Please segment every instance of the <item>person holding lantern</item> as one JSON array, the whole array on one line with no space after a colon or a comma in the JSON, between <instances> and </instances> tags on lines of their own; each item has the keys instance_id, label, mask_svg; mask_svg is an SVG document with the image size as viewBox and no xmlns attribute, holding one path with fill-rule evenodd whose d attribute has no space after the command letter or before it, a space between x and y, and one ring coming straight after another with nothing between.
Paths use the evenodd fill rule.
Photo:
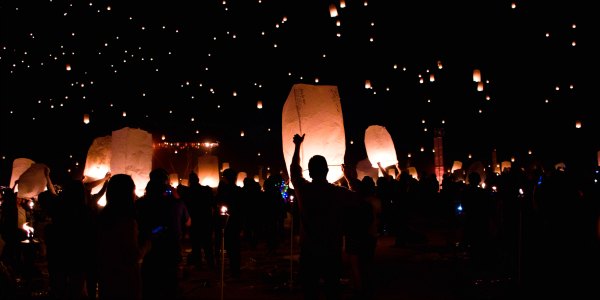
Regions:
<instances>
[{"instance_id":1,"label":"person holding lantern","mask_svg":"<svg viewBox=\"0 0 600 300\"><path fill-rule=\"evenodd\" d=\"M293 141L295 145L294 152L290 166L290 177L298 200L300 221L300 266L299 273L305 299L319 299L319 282L322 277L324 281L324 294L327 299L341 299L340 279L342 270L343 240L347 229L346 219L349 213L358 207L360 199L357 193L343 187L327 182L327 174L329 170L326 158L321 155L314 155L308 162L310 181L303 177L300 161L300 149L306 135L294 134Z\"/></svg>"}]
</instances>

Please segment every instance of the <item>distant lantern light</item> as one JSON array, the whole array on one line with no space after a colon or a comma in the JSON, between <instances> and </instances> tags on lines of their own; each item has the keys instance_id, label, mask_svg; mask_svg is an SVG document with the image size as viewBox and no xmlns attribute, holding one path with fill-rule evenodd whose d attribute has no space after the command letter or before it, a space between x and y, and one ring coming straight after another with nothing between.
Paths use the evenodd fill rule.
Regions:
<instances>
[{"instance_id":1,"label":"distant lantern light","mask_svg":"<svg viewBox=\"0 0 600 300\"><path fill-rule=\"evenodd\" d=\"M488 95L486 95L486 100L488 100L488 101L492 98Z\"/></svg>"},{"instance_id":2,"label":"distant lantern light","mask_svg":"<svg viewBox=\"0 0 600 300\"><path fill-rule=\"evenodd\" d=\"M423 148L422 146L420 149L421 152L424 152L425 150L424 146Z\"/></svg>"},{"instance_id":3,"label":"distant lantern light","mask_svg":"<svg viewBox=\"0 0 600 300\"><path fill-rule=\"evenodd\" d=\"M582 127L582 122L578 120L577 120L575 124L575 127L579 129L580 128Z\"/></svg>"},{"instance_id":4,"label":"distant lantern light","mask_svg":"<svg viewBox=\"0 0 600 300\"><path fill-rule=\"evenodd\" d=\"M576 41L572 41L571 45L574 46L576 46Z\"/></svg>"},{"instance_id":5,"label":"distant lantern light","mask_svg":"<svg viewBox=\"0 0 600 300\"><path fill-rule=\"evenodd\" d=\"M71 71L71 65L70 64L66 64L66 71Z\"/></svg>"},{"instance_id":6,"label":"distant lantern light","mask_svg":"<svg viewBox=\"0 0 600 300\"><path fill-rule=\"evenodd\" d=\"M124 117L128 116L127 115L127 114L124 110L122 113L123 118Z\"/></svg>"},{"instance_id":7,"label":"distant lantern light","mask_svg":"<svg viewBox=\"0 0 600 300\"><path fill-rule=\"evenodd\" d=\"M84 114L83 119L83 123L85 124L89 124L90 120L90 118L89 114Z\"/></svg>"},{"instance_id":8,"label":"distant lantern light","mask_svg":"<svg viewBox=\"0 0 600 300\"><path fill-rule=\"evenodd\" d=\"M330 16L330 17L334 18L338 16L338 12L336 7L335 4L330 4L329 8Z\"/></svg>"},{"instance_id":9,"label":"distant lantern light","mask_svg":"<svg viewBox=\"0 0 600 300\"><path fill-rule=\"evenodd\" d=\"M336 21L336 26L339 27L341 26L341 21L339 20Z\"/></svg>"},{"instance_id":10,"label":"distant lantern light","mask_svg":"<svg viewBox=\"0 0 600 300\"><path fill-rule=\"evenodd\" d=\"M315 78L315 83L319 83L319 78Z\"/></svg>"},{"instance_id":11,"label":"distant lantern light","mask_svg":"<svg viewBox=\"0 0 600 300\"><path fill-rule=\"evenodd\" d=\"M233 91L233 95L234 97L237 96L237 92L235 91Z\"/></svg>"},{"instance_id":12,"label":"distant lantern light","mask_svg":"<svg viewBox=\"0 0 600 300\"><path fill-rule=\"evenodd\" d=\"M365 89L372 89L371 81L369 80L365 80Z\"/></svg>"},{"instance_id":13,"label":"distant lantern light","mask_svg":"<svg viewBox=\"0 0 600 300\"><path fill-rule=\"evenodd\" d=\"M528 150L528 154L531 155L532 155L532 150Z\"/></svg>"},{"instance_id":14,"label":"distant lantern light","mask_svg":"<svg viewBox=\"0 0 600 300\"><path fill-rule=\"evenodd\" d=\"M484 83L482 82L478 82L477 87L477 91L483 91L484 89Z\"/></svg>"},{"instance_id":15,"label":"distant lantern light","mask_svg":"<svg viewBox=\"0 0 600 300\"><path fill-rule=\"evenodd\" d=\"M473 72L473 81L476 82L481 82L481 73L479 69L474 69Z\"/></svg>"},{"instance_id":16,"label":"distant lantern light","mask_svg":"<svg viewBox=\"0 0 600 300\"><path fill-rule=\"evenodd\" d=\"M258 109L262 109L263 108L263 104L261 100L258 100L257 103L257 107Z\"/></svg>"},{"instance_id":17,"label":"distant lantern light","mask_svg":"<svg viewBox=\"0 0 600 300\"><path fill-rule=\"evenodd\" d=\"M345 0L340 0L340 8L345 8L346 6Z\"/></svg>"},{"instance_id":18,"label":"distant lantern light","mask_svg":"<svg viewBox=\"0 0 600 300\"><path fill-rule=\"evenodd\" d=\"M551 36L550 35L548 32L544 35L547 37Z\"/></svg>"},{"instance_id":19,"label":"distant lantern light","mask_svg":"<svg viewBox=\"0 0 600 300\"><path fill-rule=\"evenodd\" d=\"M575 29L576 28L576 24L572 24L572 28Z\"/></svg>"},{"instance_id":20,"label":"distant lantern light","mask_svg":"<svg viewBox=\"0 0 600 300\"><path fill-rule=\"evenodd\" d=\"M443 65L441 60L439 60L438 59L437 64L438 69L443 69Z\"/></svg>"},{"instance_id":21,"label":"distant lantern light","mask_svg":"<svg viewBox=\"0 0 600 300\"><path fill-rule=\"evenodd\" d=\"M244 131L241 131L240 136L242 137L246 136L245 135Z\"/></svg>"},{"instance_id":22,"label":"distant lantern light","mask_svg":"<svg viewBox=\"0 0 600 300\"><path fill-rule=\"evenodd\" d=\"M166 138L167 137L163 134L161 137L161 141L162 139L164 141Z\"/></svg>"},{"instance_id":23,"label":"distant lantern light","mask_svg":"<svg viewBox=\"0 0 600 300\"><path fill-rule=\"evenodd\" d=\"M368 2L366 1L364 1L363 4L363 6L368 6Z\"/></svg>"},{"instance_id":24,"label":"distant lantern light","mask_svg":"<svg viewBox=\"0 0 600 300\"><path fill-rule=\"evenodd\" d=\"M511 3L511 8L514 9L516 8L516 3L512 2L514 3Z\"/></svg>"},{"instance_id":25,"label":"distant lantern light","mask_svg":"<svg viewBox=\"0 0 600 300\"><path fill-rule=\"evenodd\" d=\"M423 78L420 78L419 81L420 84L423 84L424 82Z\"/></svg>"},{"instance_id":26,"label":"distant lantern light","mask_svg":"<svg viewBox=\"0 0 600 300\"><path fill-rule=\"evenodd\" d=\"M431 82L435 82L435 78L434 74L430 74L429 81Z\"/></svg>"}]
</instances>

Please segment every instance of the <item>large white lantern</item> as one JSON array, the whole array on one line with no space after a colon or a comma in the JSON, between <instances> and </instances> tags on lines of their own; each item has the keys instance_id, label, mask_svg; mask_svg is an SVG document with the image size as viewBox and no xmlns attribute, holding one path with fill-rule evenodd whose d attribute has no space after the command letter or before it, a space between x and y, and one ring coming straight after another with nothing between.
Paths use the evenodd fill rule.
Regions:
<instances>
[{"instance_id":1,"label":"large white lantern","mask_svg":"<svg viewBox=\"0 0 600 300\"><path fill-rule=\"evenodd\" d=\"M85 164L84 173L86 182L98 180L105 177L106 173L110 171L111 159L112 136L105 136L103 137L99 137L94 140L88 151ZM106 206L106 198L104 194L97 202L100 206ZM101 189L103 185L99 185L94 187L91 191L92 195L98 193Z\"/></svg>"},{"instance_id":2,"label":"large white lantern","mask_svg":"<svg viewBox=\"0 0 600 300\"><path fill-rule=\"evenodd\" d=\"M198 162L197 173L199 178L200 184L209 186L214 188L218 187L220 177L219 170L218 166L219 166L217 157L212 155L206 155L198 157Z\"/></svg>"},{"instance_id":3,"label":"large white lantern","mask_svg":"<svg viewBox=\"0 0 600 300\"><path fill-rule=\"evenodd\" d=\"M388 131L384 126L376 125L370 125L365 131L364 140L367 156L373 168L378 168L378 161L385 168L394 165L398 162L395 147L392 139Z\"/></svg>"},{"instance_id":4,"label":"large white lantern","mask_svg":"<svg viewBox=\"0 0 600 300\"><path fill-rule=\"evenodd\" d=\"M35 163L33 160L26 158L16 158L13 162L13 164L10 182L10 188L14 187L15 183L24 172ZM18 185L17 187L17 192L18 190Z\"/></svg>"},{"instance_id":5,"label":"large white lantern","mask_svg":"<svg viewBox=\"0 0 600 300\"><path fill-rule=\"evenodd\" d=\"M152 135L144 130L126 127L112 132L111 155L111 165L110 169L112 174L127 174L131 176L136 186L136 193L139 197L144 194L146 186L149 180L149 174L152 170L152 162L153 148Z\"/></svg>"},{"instance_id":6,"label":"large white lantern","mask_svg":"<svg viewBox=\"0 0 600 300\"><path fill-rule=\"evenodd\" d=\"M34 163L24 172L19 176L18 183L18 189L17 198L24 198L28 199L35 198L42 192L46 190L47 184L46 176L45 175L45 171L48 167L44 164L40 163Z\"/></svg>"},{"instance_id":7,"label":"large white lantern","mask_svg":"<svg viewBox=\"0 0 600 300\"><path fill-rule=\"evenodd\" d=\"M282 147L288 173L294 150L293 136L297 133L301 135L306 134L300 152L301 166L304 172L304 177L308 180L312 180L308 175L308 162L311 157L318 154L325 157L329 166L327 178L328 182L334 182L342 178L343 174L340 166L344 162L345 148L345 135L342 110L337 86L295 84L292 88L282 110Z\"/></svg>"}]
</instances>

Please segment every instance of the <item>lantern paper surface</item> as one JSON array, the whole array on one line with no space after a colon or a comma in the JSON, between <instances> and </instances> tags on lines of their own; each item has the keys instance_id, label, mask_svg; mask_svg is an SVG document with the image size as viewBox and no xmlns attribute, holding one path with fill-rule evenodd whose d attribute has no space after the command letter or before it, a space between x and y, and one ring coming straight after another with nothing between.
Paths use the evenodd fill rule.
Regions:
<instances>
[{"instance_id":1,"label":"lantern paper surface","mask_svg":"<svg viewBox=\"0 0 600 300\"><path fill-rule=\"evenodd\" d=\"M384 126L376 125L371 125L366 130L364 140L366 152L369 160L373 168L378 168L378 161L384 168L386 167L394 165L398 162L395 147L392 139L388 131Z\"/></svg>"},{"instance_id":2,"label":"lantern paper surface","mask_svg":"<svg viewBox=\"0 0 600 300\"><path fill-rule=\"evenodd\" d=\"M39 163L33 163L19 178L17 198L26 198L28 199L35 198L42 192L46 189L47 183L45 172L48 168L45 164Z\"/></svg>"},{"instance_id":3,"label":"lantern paper surface","mask_svg":"<svg viewBox=\"0 0 600 300\"><path fill-rule=\"evenodd\" d=\"M84 171L84 176L88 177L94 180L100 179L104 177L106 173L110 171L111 159L111 154L112 136L105 136L96 138L88 150Z\"/></svg>"},{"instance_id":4,"label":"lantern paper surface","mask_svg":"<svg viewBox=\"0 0 600 300\"><path fill-rule=\"evenodd\" d=\"M246 177L247 177L247 173L245 172L240 171L237 176L236 185L242 187L244 186L244 182L243 182Z\"/></svg>"},{"instance_id":5,"label":"lantern paper surface","mask_svg":"<svg viewBox=\"0 0 600 300\"><path fill-rule=\"evenodd\" d=\"M334 182L343 177L341 165L344 161L345 149L345 135L341 105L337 86L323 86L303 84L295 84L292 88L283 107L282 116L282 145L288 176L290 172L290 165L294 150L293 136L297 133L301 135L306 134L300 150L300 158L304 176L307 180L311 180L308 174L308 162L311 157L318 154L324 156L328 162L329 170L327 177L328 182Z\"/></svg>"},{"instance_id":6,"label":"lantern paper surface","mask_svg":"<svg viewBox=\"0 0 600 300\"><path fill-rule=\"evenodd\" d=\"M357 178L361 180L366 176L370 176L371 177L376 181L378 177L378 172L379 172L378 168L373 167L371 163L368 158L365 158L357 163L356 169L357 173Z\"/></svg>"},{"instance_id":7,"label":"lantern paper surface","mask_svg":"<svg viewBox=\"0 0 600 300\"><path fill-rule=\"evenodd\" d=\"M139 196L143 195L146 186L149 180L149 174L152 170L152 158L153 150L152 135L144 130L126 127L112 132L111 159L111 173L116 174L123 173L131 176L136 186L136 194Z\"/></svg>"},{"instance_id":8,"label":"lantern paper surface","mask_svg":"<svg viewBox=\"0 0 600 300\"><path fill-rule=\"evenodd\" d=\"M200 184L209 186L215 188L218 186L220 175L219 176L218 159L216 156L210 155L206 155L198 157L198 163L197 174L199 178Z\"/></svg>"},{"instance_id":9,"label":"lantern paper surface","mask_svg":"<svg viewBox=\"0 0 600 300\"><path fill-rule=\"evenodd\" d=\"M419 180L419 176L416 168L414 167L408 167L407 170L410 176L411 175L414 179Z\"/></svg>"},{"instance_id":10,"label":"lantern paper surface","mask_svg":"<svg viewBox=\"0 0 600 300\"><path fill-rule=\"evenodd\" d=\"M453 165L451 169L451 173L454 173L454 171L459 170L463 169L462 168L462 162L460 161L455 161L454 160Z\"/></svg>"},{"instance_id":11,"label":"lantern paper surface","mask_svg":"<svg viewBox=\"0 0 600 300\"><path fill-rule=\"evenodd\" d=\"M505 169L510 169L511 167L511 162L509 161L503 161L501 164L501 170L502 172L507 171L509 171Z\"/></svg>"},{"instance_id":12,"label":"lantern paper surface","mask_svg":"<svg viewBox=\"0 0 600 300\"><path fill-rule=\"evenodd\" d=\"M13 164L10 183L10 188L14 187L15 183L24 172L35 163L33 160L26 158L16 158L13 162ZM17 189L18 191L18 186Z\"/></svg>"}]
</instances>

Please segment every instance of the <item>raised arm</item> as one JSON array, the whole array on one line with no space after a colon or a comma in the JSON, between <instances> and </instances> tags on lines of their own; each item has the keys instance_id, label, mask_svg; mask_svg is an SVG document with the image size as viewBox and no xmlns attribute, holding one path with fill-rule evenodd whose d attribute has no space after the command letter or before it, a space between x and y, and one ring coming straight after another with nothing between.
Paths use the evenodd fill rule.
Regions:
<instances>
[{"instance_id":1,"label":"raised arm","mask_svg":"<svg viewBox=\"0 0 600 300\"><path fill-rule=\"evenodd\" d=\"M295 134L293 138L293 142L295 145L294 152L292 158L292 160L290 166L290 174L292 178L296 176L302 176L302 169L300 163L300 148L305 136L305 134L299 135L300 134Z\"/></svg>"}]
</instances>

